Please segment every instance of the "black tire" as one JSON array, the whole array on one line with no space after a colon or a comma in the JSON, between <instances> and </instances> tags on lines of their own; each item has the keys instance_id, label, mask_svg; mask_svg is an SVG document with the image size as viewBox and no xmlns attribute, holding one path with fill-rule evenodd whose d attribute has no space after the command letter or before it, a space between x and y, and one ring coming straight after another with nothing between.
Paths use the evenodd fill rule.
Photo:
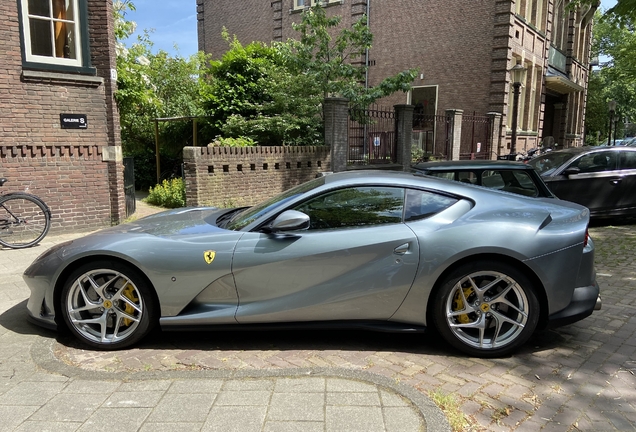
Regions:
<instances>
[{"instance_id":1,"label":"black tire","mask_svg":"<svg viewBox=\"0 0 636 432\"><path fill-rule=\"evenodd\" d=\"M62 290L60 308L64 322L71 332L83 343L100 350L117 350L135 344L151 331L158 321L156 304L153 290L137 270L123 263L107 261L97 261L81 266L69 276Z\"/></svg>"},{"instance_id":2,"label":"black tire","mask_svg":"<svg viewBox=\"0 0 636 432\"><path fill-rule=\"evenodd\" d=\"M40 242L46 235L50 228L51 212L44 202L37 197L24 193L12 193L0 197L0 245L10 248L17 249L25 248L33 246Z\"/></svg>"},{"instance_id":3,"label":"black tire","mask_svg":"<svg viewBox=\"0 0 636 432\"><path fill-rule=\"evenodd\" d=\"M508 355L525 343L536 329L540 314L540 306L533 284L524 274L508 264L483 260L462 265L452 271L442 283L435 295L432 307L432 319L435 326L446 341L457 349L474 357L498 357Z\"/></svg>"}]
</instances>

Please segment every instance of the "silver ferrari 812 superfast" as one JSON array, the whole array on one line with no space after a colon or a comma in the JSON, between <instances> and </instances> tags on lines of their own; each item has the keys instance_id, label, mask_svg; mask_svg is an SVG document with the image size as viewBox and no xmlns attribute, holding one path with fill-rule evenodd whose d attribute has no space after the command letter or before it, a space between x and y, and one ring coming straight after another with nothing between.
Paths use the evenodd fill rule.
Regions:
<instances>
[{"instance_id":1,"label":"silver ferrari 812 superfast","mask_svg":"<svg viewBox=\"0 0 636 432\"><path fill-rule=\"evenodd\" d=\"M594 245L588 234L589 211L583 206L552 198L532 198L417 174L376 171L359 171L321 176L250 208L183 208L164 212L129 223L113 227L55 246L39 256L23 275L32 293L27 305L30 319L50 328L66 327L84 343L98 349L119 349L135 344L158 324L164 331L200 328L223 329L349 327L398 332L418 332L432 326L452 346L472 356L490 357L507 355L526 342L536 329L578 321L601 307L594 267Z\"/></svg>"}]
</instances>

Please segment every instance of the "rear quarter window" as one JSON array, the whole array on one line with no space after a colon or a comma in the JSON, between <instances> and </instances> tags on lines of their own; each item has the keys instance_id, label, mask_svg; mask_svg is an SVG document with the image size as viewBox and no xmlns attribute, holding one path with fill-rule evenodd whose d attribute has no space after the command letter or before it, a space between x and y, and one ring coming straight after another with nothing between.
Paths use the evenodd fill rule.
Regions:
<instances>
[{"instance_id":1,"label":"rear quarter window","mask_svg":"<svg viewBox=\"0 0 636 432\"><path fill-rule=\"evenodd\" d=\"M405 215L405 220L406 222L424 219L434 215L451 206L456 203L458 199L431 192L418 190L408 189L406 194Z\"/></svg>"}]
</instances>

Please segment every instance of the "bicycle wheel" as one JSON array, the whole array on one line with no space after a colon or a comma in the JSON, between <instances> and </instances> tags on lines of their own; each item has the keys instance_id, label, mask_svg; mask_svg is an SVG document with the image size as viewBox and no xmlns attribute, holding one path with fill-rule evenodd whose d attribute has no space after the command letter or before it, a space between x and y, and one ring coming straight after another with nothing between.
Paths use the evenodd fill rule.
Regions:
<instances>
[{"instance_id":1,"label":"bicycle wheel","mask_svg":"<svg viewBox=\"0 0 636 432\"><path fill-rule=\"evenodd\" d=\"M50 211L44 202L34 196L27 194L20 194L18 193L0 197L0 245L7 247L16 249L25 248L35 245L45 237L50 227Z\"/></svg>"}]
</instances>

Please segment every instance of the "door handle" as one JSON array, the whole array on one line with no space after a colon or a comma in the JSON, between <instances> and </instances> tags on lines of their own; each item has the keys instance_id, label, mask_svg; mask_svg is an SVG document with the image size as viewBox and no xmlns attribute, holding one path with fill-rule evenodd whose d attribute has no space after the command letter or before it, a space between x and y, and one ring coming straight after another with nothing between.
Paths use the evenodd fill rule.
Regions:
<instances>
[{"instance_id":1,"label":"door handle","mask_svg":"<svg viewBox=\"0 0 636 432\"><path fill-rule=\"evenodd\" d=\"M610 183L615 186L616 185L620 184L622 180L623 179L614 179L610 180Z\"/></svg>"},{"instance_id":2,"label":"door handle","mask_svg":"<svg viewBox=\"0 0 636 432\"><path fill-rule=\"evenodd\" d=\"M394 253L398 255L403 255L407 253L409 249L410 244L409 243L405 243L405 244L399 246L394 249Z\"/></svg>"}]
</instances>

